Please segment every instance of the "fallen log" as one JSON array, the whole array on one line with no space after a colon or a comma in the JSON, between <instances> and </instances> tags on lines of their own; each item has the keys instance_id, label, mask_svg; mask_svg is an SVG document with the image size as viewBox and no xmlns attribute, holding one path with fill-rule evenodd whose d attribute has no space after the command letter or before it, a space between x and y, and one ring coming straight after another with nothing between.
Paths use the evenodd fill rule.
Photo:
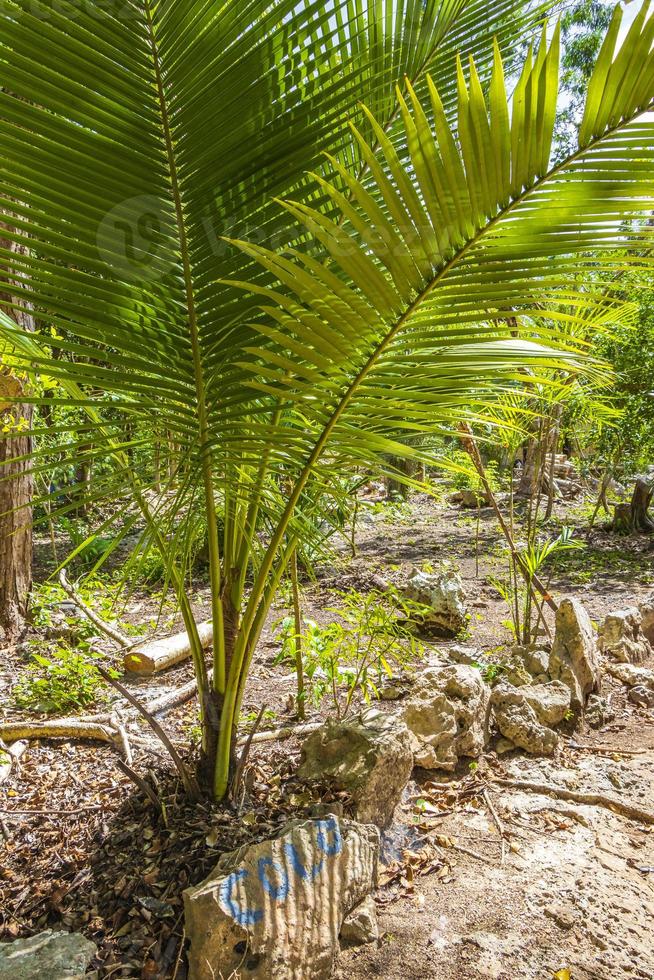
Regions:
<instances>
[{"instance_id":1,"label":"fallen log","mask_svg":"<svg viewBox=\"0 0 654 980\"><path fill-rule=\"evenodd\" d=\"M191 654L189 634L185 631L169 637L152 641L135 647L125 654L123 661L124 670L141 675L150 675L163 670L187 659ZM200 640L205 650L212 644L213 636L213 627L211 622L199 623L197 628Z\"/></svg>"},{"instance_id":2,"label":"fallen log","mask_svg":"<svg viewBox=\"0 0 654 980\"><path fill-rule=\"evenodd\" d=\"M110 726L92 722L83 722L72 719L58 719L49 721L33 722L8 722L0 724L0 738L7 743L25 739L28 740L46 738L91 739L116 744L120 744L118 732Z\"/></svg>"},{"instance_id":3,"label":"fallen log","mask_svg":"<svg viewBox=\"0 0 654 980\"><path fill-rule=\"evenodd\" d=\"M154 716L165 713L174 708L185 703L193 698L197 691L197 680L194 678L183 686L161 696L151 703L146 706L150 714Z\"/></svg>"}]
</instances>

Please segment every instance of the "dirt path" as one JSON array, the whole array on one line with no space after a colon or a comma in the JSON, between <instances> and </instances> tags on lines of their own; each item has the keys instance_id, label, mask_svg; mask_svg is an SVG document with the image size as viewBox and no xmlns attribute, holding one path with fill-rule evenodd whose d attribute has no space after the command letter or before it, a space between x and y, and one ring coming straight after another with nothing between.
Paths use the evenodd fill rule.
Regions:
<instances>
[{"instance_id":1,"label":"dirt path","mask_svg":"<svg viewBox=\"0 0 654 980\"><path fill-rule=\"evenodd\" d=\"M654 913L654 832L602 809L559 801L548 796L491 787L492 802L508 834L505 862L501 863L498 832L487 810L473 803L437 823L437 834L478 853L479 859L452 850L440 849L440 858L446 857L450 873L440 869L417 879L407 888L399 887L397 899L381 906L382 938L378 946L345 953L338 966L340 979L361 980L378 976L390 980L480 980L485 977L500 980L547 980L566 968L574 980L648 979L654 977L654 947L652 943L652 917ZM566 755L555 762L517 757L504 767L509 776L611 794L654 809L654 782L650 755L627 758L601 756L585 752ZM654 743L654 727L650 722L646 734L650 749ZM636 737L636 724L628 735Z\"/></svg>"}]
</instances>

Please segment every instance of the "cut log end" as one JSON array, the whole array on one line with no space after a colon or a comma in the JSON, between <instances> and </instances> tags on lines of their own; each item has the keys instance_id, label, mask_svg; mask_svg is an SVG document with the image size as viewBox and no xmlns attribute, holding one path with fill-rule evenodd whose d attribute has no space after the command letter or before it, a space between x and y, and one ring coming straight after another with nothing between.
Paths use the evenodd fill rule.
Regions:
<instances>
[{"instance_id":1,"label":"cut log end","mask_svg":"<svg viewBox=\"0 0 654 980\"><path fill-rule=\"evenodd\" d=\"M123 664L125 671L145 676L159 672L186 660L191 656L191 649L189 637L187 632L182 632L166 638L153 641L134 648L124 655ZM211 622L205 622L198 625L198 632L203 649L210 647L213 639L213 628Z\"/></svg>"}]
</instances>

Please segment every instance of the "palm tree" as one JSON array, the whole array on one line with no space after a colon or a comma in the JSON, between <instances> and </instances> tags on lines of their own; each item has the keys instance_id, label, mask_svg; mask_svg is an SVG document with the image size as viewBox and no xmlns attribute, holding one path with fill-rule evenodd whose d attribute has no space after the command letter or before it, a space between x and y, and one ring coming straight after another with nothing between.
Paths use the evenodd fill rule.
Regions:
<instances>
[{"instance_id":1,"label":"palm tree","mask_svg":"<svg viewBox=\"0 0 654 980\"><path fill-rule=\"evenodd\" d=\"M405 439L474 416L500 392L546 369L580 363L580 350L565 342L585 269L626 264L641 248L654 168L654 127L645 114L654 97L653 23L642 10L616 55L617 11L590 84L578 147L565 161L549 166L558 77L558 28L529 55L508 101L502 56L534 21L521 5L455 2L267 2L154 4L147 0L128 4L129 19L65 8L43 20L17 3L15 17L3 12L3 86L20 97L2 95L2 150L18 238L31 240L25 267L32 301L55 335L35 341L2 317L2 328L33 378L44 372L61 385L56 399L84 410L77 450L88 452L90 426L94 453L114 461L95 493L123 500L122 532L142 522L142 545L160 547L192 641L203 723L203 772L217 799L228 790L236 725L250 664L275 592L299 544L312 540L333 475L355 464L413 453ZM185 584L198 524L208 538L214 644L212 668L205 662ZM152 494L152 468L134 466L125 449L145 453L164 432L172 434L177 464L164 493ZM600 315L606 299L594 292L583 297L584 316L592 303ZM624 217L636 220L625 248ZM406 74L402 93L390 84ZM47 58L36 46L47 39Z\"/></svg>"}]
</instances>

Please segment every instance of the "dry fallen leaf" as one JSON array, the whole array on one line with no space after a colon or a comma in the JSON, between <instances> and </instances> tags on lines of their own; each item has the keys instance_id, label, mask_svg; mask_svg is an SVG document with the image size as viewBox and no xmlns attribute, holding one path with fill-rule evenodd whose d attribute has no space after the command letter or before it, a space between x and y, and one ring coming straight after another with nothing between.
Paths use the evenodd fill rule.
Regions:
<instances>
[{"instance_id":1,"label":"dry fallen leaf","mask_svg":"<svg viewBox=\"0 0 654 980\"><path fill-rule=\"evenodd\" d=\"M572 980L572 976L570 970L567 968L563 968L553 973L554 980Z\"/></svg>"}]
</instances>

